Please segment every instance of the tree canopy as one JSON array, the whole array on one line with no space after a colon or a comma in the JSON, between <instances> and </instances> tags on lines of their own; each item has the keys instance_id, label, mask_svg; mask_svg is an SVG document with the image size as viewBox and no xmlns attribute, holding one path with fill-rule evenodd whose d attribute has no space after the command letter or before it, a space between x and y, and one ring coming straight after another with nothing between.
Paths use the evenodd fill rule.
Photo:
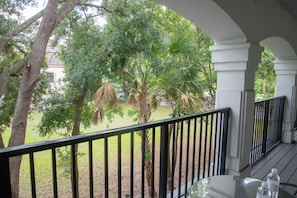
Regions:
<instances>
[{"instance_id":1,"label":"tree canopy","mask_svg":"<svg viewBox=\"0 0 297 198\"><path fill-rule=\"evenodd\" d=\"M91 0L70 0L64 1L48 0L45 8L26 20L23 20L22 12L26 6L37 6L40 1L32 0L1 0L0 6L0 132L7 126L12 125L11 135L8 146L14 146L24 144L28 114L40 101L43 96L48 85L45 71L47 66L45 59L46 49L49 43L60 45L59 57L65 64L65 86L63 92L53 93L43 106L45 112L40 128L43 135L54 133L57 128L66 128L66 135L75 135L80 134L80 126L90 126L91 118L95 111L100 112L91 103L96 92L103 93L104 89L112 85L122 89L127 96L131 96L131 102L136 110L138 123L143 123L149 121L151 112L162 98L168 100L173 110L173 117L187 114L199 111L205 95L213 102L215 97L216 76L211 62L209 48L213 43L209 38L189 21L172 11L150 0L103 0L100 5ZM257 73L256 91L264 97L270 96L273 91L275 79L272 67L272 55L270 51L264 50L262 62ZM14 196L18 197L18 181L21 158L15 158L12 162L12 179ZM0 147L5 147L0 133Z\"/></svg>"}]
</instances>

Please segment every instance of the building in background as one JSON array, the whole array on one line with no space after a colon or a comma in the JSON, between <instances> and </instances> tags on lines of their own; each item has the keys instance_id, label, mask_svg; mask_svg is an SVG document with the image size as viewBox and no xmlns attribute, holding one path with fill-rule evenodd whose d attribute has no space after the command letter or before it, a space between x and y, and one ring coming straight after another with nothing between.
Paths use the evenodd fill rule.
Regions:
<instances>
[{"instance_id":1,"label":"building in background","mask_svg":"<svg viewBox=\"0 0 297 198\"><path fill-rule=\"evenodd\" d=\"M56 89L60 90L61 89L63 85L63 81L62 81L65 75L64 72L64 66L63 62L59 59L57 55L58 51L58 47L54 47L48 46L47 48L45 57L48 64L48 67L46 71L48 74L51 86L52 89Z\"/></svg>"}]
</instances>

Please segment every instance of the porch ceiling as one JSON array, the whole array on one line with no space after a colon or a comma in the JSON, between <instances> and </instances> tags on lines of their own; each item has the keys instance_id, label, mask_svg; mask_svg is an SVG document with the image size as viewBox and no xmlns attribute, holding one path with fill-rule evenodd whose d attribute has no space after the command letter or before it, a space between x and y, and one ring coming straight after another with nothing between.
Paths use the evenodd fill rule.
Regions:
<instances>
[{"instance_id":1,"label":"porch ceiling","mask_svg":"<svg viewBox=\"0 0 297 198\"><path fill-rule=\"evenodd\" d=\"M280 2L285 9L297 20L297 0L280 0Z\"/></svg>"}]
</instances>

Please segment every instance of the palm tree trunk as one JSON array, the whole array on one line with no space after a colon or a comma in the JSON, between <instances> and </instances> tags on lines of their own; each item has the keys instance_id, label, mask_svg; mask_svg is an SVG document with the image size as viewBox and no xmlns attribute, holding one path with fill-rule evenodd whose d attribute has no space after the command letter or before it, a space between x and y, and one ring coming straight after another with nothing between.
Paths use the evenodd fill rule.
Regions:
<instances>
[{"instance_id":1,"label":"palm tree trunk","mask_svg":"<svg viewBox=\"0 0 297 198\"><path fill-rule=\"evenodd\" d=\"M152 195L152 191L151 189L153 185L152 182L152 177L154 177L154 175L152 173L152 167L153 165L151 159L150 159L147 157L145 157L145 168L147 184L148 184L150 197L153 197ZM144 138L144 145L143 143L141 144L145 146L145 153L142 155L148 154L150 156L152 155L151 146L148 135L144 132L143 131L145 137ZM154 197L158 197L157 196L157 193L155 187L153 190L154 194Z\"/></svg>"},{"instance_id":2,"label":"palm tree trunk","mask_svg":"<svg viewBox=\"0 0 297 198\"><path fill-rule=\"evenodd\" d=\"M142 142L142 145L144 145L145 149L144 153L141 154L145 156L145 166L146 178L149 190L150 197L152 197L152 191L151 189L153 185L152 182L152 177L154 177L154 175L152 173L152 164L151 159L148 158L147 155L152 156L152 152L151 149L152 147L147 133L145 132L141 132L143 133L138 133L144 135L144 142ZM143 86L140 93L139 98L139 104L138 102L139 108L139 123L146 123L149 121L151 114L151 107L147 99L148 98L148 94L146 86ZM157 197L157 193L155 188L153 189L154 195L154 197Z\"/></svg>"}]
</instances>

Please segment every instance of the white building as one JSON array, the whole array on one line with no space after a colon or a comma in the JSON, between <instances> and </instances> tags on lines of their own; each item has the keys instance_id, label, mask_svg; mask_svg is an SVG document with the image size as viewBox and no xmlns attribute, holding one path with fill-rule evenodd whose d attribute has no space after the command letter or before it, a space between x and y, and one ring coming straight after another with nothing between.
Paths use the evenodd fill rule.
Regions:
<instances>
[{"instance_id":1,"label":"white building","mask_svg":"<svg viewBox=\"0 0 297 198\"><path fill-rule=\"evenodd\" d=\"M65 75L64 74L63 62L57 57L58 49L58 47L52 47L48 46L47 48L45 57L48 64L48 69L46 70L48 73L49 79L51 83L52 88L56 88L59 89L63 85L62 81Z\"/></svg>"}]
</instances>

